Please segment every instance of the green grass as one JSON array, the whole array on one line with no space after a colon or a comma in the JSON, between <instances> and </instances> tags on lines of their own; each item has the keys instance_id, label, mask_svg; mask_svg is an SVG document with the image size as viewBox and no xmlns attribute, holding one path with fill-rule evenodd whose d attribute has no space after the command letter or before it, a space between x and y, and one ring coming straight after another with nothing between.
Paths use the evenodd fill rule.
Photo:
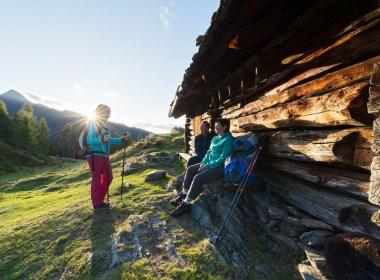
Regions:
<instances>
[{"instance_id":1,"label":"green grass","mask_svg":"<svg viewBox=\"0 0 380 280\"><path fill-rule=\"evenodd\" d=\"M166 189L166 184L174 177L170 175L165 179L152 183L144 183L144 175L156 168L141 168L137 173L125 176L125 182L129 184L120 202L120 193L122 152L113 155L114 179L110 191L110 199L113 204L112 209L94 215L91 205L89 186L90 179L87 165L82 161L55 159L47 166L36 168L24 168L0 177L0 279L59 279L64 272L66 279L224 279L239 278L240 272L236 269L228 266L219 260L210 247L202 229L188 216L181 219L174 219L170 217L171 208L167 204L173 196L171 191ZM110 270L103 266L107 257L104 253L109 247L111 236L115 236L119 230L126 228L128 219L137 215L144 217L157 217L166 223L167 229L158 236L162 240L173 238L177 251L183 257L183 263L174 262L167 258L161 244L155 243L150 231L142 230L140 235L141 241L153 254L149 257L145 257L136 261L127 261ZM163 151L183 151L183 138L179 135L162 135L136 143L127 149L128 160L141 156L146 151L153 153ZM269 258L267 241L260 232L255 232L255 242L259 242L254 249L257 258ZM287 276L289 269L285 269L283 274L280 270L278 279L294 279ZM178 173L185 168L179 163L171 168ZM252 279L262 279L260 275L252 272Z\"/></svg>"}]
</instances>

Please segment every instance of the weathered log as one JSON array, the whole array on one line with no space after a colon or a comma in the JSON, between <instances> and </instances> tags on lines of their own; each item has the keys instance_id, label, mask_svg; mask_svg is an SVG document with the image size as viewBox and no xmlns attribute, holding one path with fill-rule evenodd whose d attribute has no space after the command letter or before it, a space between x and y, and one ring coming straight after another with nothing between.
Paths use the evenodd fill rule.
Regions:
<instances>
[{"instance_id":1,"label":"weathered log","mask_svg":"<svg viewBox=\"0 0 380 280\"><path fill-rule=\"evenodd\" d=\"M258 112L276 105L304 96L311 96L326 93L349 85L355 82L366 80L370 77L373 71L373 64L380 60L380 56L375 57L367 60L339 70L330 73L306 83L292 87L291 86L299 82L301 78L304 79L304 77L295 78L267 92L263 96L259 96L242 108L234 111L223 114L225 118L235 118ZM320 69L318 68L312 71L319 73L326 70L325 68ZM247 92L254 95L253 91L258 91L258 89L252 89ZM304 73L300 75L306 75Z\"/></svg>"},{"instance_id":2,"label":"weathered log","mask_svg":"<svg viewBox=\"0 0 380 280\"><path fill-rule=\"evenodd\" d=\"M266 184L270 187L271 191L280 197L288 203L327 223L344 231L368 233L367 230L375 236L380 237L380 231L373 230L371 227L371 221L366 221L367 217L363 217L363 223L368 223L368 227L351 222L340 221L340 218L344 210L354 205L362 207L371 213L376 211L380 208L358 200L351 197L318 188L315 184L310 183L286 176L273 170L259 170L264 175Z\"/></svg>"},{"instance_id":3,"label":"weathered log","mask_svg":"<svg viewBox=\"0 0 380 280\"><path fill-rule=\"evenodd\" d=\"M348 193L364 199L368 199L368 192L369 188L370 174L344 169L317 165L309 163L303 163L277 158L262 158L259 164L264 166L267 168L272 168L286 173L319 185L328 188Z\"/></svg>"},{"instance_id":4,"label":"weathered log","mask_svg":"<svg viewBox=\"0 0 380 280\"><path fill-rule=\"evenodd\" d=\"M272 206L268 208L268 214L271 219L274 219L279 220L283 219L288 215L287 212L282 209L275 207Z\"/></svg>"},{"instance_id":5,"label":"weathered log","mask_svg":"<svg viewBox=\"0 0 380 280\"><path fill-rule=\"evenodd\" d=\"M369 186L368 199L371 203L378 205L380 205L380 156L374 156L372 161L371 168L371 177L370 179L371 181Z\"/></svg>"},{"instance_id":6,"label":"weathered log","mask_svg":"<svg viewBox=\"0 0 380 280\"><path fill-rule=\"evenodd\" d=\"M351 128L353 129L335 130L305 130L270 132L261 132L256 134L261 138L264 145L264 153L277 157L306 162L317 162L328 163L332 165L350 167L357 167L369 169L373 155L371 150L372 136L372 130L369 128Z\"/></svg>"},{"instance_id":7,"label":"weathered log","mask_svg":"<svg viewBox=\"0 0 380 280\"><path fill-rule=\"evenodd\" d=\"M285 217L282 221L280 225L280 228L281 232L288 236L293 237L297 237L307 230L308 229L304 226L302 224L300 220L296 218L292 217Z\"/></svg>"},{"instance_id":8,"label":"weathered log","mask_svg":"<svg viewBox=\"0 0 380 280\"><path fill-rule=\"evenodd\" d=\"M330 92L328 94L305 98L279 105L269 109L258 112L253 114L238 118L238 126L248 130L261 130L277 128L289 128L335 126L349 125L356 126L363 126L372 124L372 117L368 113L365 105L368 99L368 82L363 82Z\"/></svg>"},{"instance_id":9,"label":"weathered log","mask_svg":"<svg viewBox=\"0 0 380 280\"><path fill-rule=\"evenodd\" d=\"M302 225L303 225L308 228L312 229L325 230L330 231L334 231L334 227L326 223L316 219L304 218L302 218L301 221Z\"/></svg>"},{"instance_id":10,"label":"weathered log","mask_svg":"<svg viewBox=\"0 0 380 280\"><path fill-rule=\"evenodd\" d=\"M291 206L292 205L287 204L283 204L279 206L282 209L288 212L290 215L300 219L307 219L311 217L311 216L300 210L299 208Z\"/></svg>"}]
</instances>

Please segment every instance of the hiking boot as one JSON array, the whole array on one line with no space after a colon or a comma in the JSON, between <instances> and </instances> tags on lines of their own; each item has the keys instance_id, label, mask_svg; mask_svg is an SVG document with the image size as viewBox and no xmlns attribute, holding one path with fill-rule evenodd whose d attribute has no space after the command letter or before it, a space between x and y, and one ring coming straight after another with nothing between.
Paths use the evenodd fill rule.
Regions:
<instances>
[{"instance_id":1,"label":"hiking boot","mask_svg":"<svg viewBox=\"0 0 380 280\"><path fill-rule=\"evenodd\" d=\"M179 217L186 213L187 212L189 212L191 208L191 204L190 203L182 202L176 209L171 212L171 215L174 217Z\"/></svg>"},{"instance_id":2,"label":"hiking boot","mask_svg":"<svg viewBox=\"0 0 380 280\"><path fill-rule=\"evenodd\" d=\"M98 206L94 208L94 210L101 209L105 209L109 208L109 204L107 203L103 203Z\"/></svg>"},{"instance_id":3,"label":"hiking boot","mask_svg":"<svg viewBox=\"0 0 380 280\"><path fill-rule=\"evenodd\" d=\"M181 192L177 198L171 200L170 203L172 206L176 207L180 205L182 201L186 198L186 194L184 194Z\"/></svg>"}]
</instances>

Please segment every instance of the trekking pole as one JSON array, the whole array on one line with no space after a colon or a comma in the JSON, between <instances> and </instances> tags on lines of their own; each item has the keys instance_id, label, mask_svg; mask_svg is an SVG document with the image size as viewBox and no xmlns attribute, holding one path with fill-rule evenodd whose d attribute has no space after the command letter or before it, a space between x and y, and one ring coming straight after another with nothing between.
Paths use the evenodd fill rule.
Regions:
<instances>
[{"instance_id":1,"label":"trekking pole","mask_svg":"<svg viewBox=\"0 0 380 280\"><path fill-rule=\"evenodd\" d=\"M255 151L252 157L252 159L248 167L246 172L243 177L240 183L237 191L234 197L228 210L221 226L215 239L214 244L216 246L218 246L221 242L224 236L231 219L234 211L237 206L239 200L241 196L248 181L249 176L252 174L260 152L262 148L263 147L258 147Z\"/></svg>"},{"instance_id":2,"label":"trekking pole","mask_svg":"<svg viewBox=\"0 0 380 280\"><path fill-rule=\"evenodd\" d=\"M120 197L122 202L123 198L122 196L123 194L124 178L125 162L125 160L126 146L124 142L123 153L122 170L122 177L121 186ZM126 135L128 134L124 134L124 136Z\"/></svg>"}]
</instances>

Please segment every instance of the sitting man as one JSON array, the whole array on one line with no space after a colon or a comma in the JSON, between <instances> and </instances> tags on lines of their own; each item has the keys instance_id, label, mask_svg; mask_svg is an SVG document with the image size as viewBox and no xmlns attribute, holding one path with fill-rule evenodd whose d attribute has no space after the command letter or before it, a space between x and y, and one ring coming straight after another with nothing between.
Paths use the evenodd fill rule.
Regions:
<instances>
[{"instance_id":1,"label":"sitting man","mask_svg":"<svg viewBox=\"0 0 380 280\"><path fill-rule=\"evenodd\" d=\"M233 143L234 139L229 131L229 121L224 119L220 119L215 122L215 131L217 135L212 139L210 147L206 154L200 163L192 165L187 168L181 192L178 197L170 202L170 203L177 208L171 213L172 216L177 217L181 216L190 210L191 206L190 202L198 196L201 192L202 185L223 177L223 173L224 163L227 157L230 156L233 150Z\"/></svg>"},{"instance_id":2,"label":"sitting man","mask_svg":"<svg viewBox=\"0 0 380 280\"><path fill-rule=\"evenodd\" d=\"M210 124L206 121L202 121L200 128L201 133L195 137L195 142L194 140L195 148L195 153L188 161L188 166L200 163L203 158L208 150L210 146L212 138L216 135L214 133L210 133Z\"/></svg>"}]
</instances>

